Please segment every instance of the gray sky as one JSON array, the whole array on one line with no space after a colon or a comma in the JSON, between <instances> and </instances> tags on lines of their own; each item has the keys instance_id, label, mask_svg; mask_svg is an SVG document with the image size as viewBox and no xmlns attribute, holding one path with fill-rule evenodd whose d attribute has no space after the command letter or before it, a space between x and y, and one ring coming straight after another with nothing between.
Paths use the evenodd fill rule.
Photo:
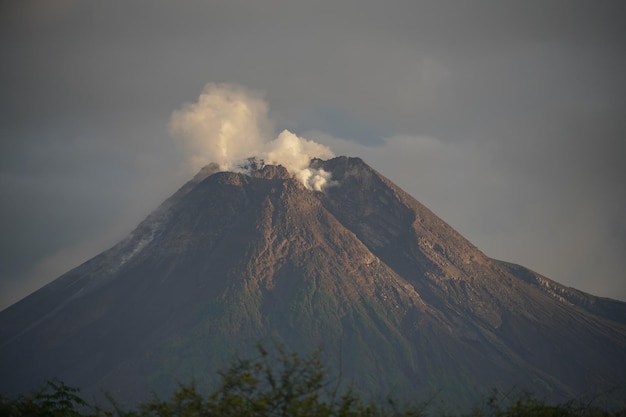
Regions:
<instances>
[{"instance_id":1,"label":"gray sky","mask_svg":"<svg viewBox=\"0 0 626 417\"><path fill-rule=\"evenodd\" d=\"M626 39L623 2L597 1L310 1L6 0L0 3L0 193L0 309L115 243L191 175L183 167L186 152L167 132L171 113L187 102L195 101L206 83L237 83L264 97L275 125L330 146L336 153L360 156L438 214L490 256L522 264L562 283L594 294L626 300L626 174Z\"/></svg>"}]
</instances>

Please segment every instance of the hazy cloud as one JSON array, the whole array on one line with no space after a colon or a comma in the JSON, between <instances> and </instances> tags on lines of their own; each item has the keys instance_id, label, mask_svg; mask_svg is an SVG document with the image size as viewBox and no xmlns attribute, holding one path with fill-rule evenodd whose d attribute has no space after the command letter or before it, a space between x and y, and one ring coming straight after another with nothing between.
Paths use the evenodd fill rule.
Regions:
<instances>
[{"instance_id":1,"label":"hazy cloud","mask_svg":"<svg viewBox=\"0 0 626 417\"><path fill-rule=\"evenodd\" d=\"M255 158L267 164L282 165L307 187L321 192L331 179L331 175L323 170L308 168L312 158L329 158L335 156L328 147L300 137L285 129L275 138L272 128L273 124L268 117L267 103L240 86L232 84L206 84L196 103L189 103L173 113L170 123L172 133L182 141L189 153L188 165L192 168L190 175L211 162L217 163L222 170L239 171L244 167L248 158Z\"/></svg>"},{"instance_id":2,"label":"hazy cloud","mask_svg":"<svg viewBox=\"0 0 626 417\"><path fill-rule=\"evenodd\" d=\"M154 0L90 2L65 0L7 0L0 4L0 51L6 62L0 69L0 184L3 197L0 206L0 291L7 303L28 292L16 278L28 276L41 285L61 270L45 260L57 255L55 265L68 265L106 248L189 177L182 168L190 154L203 155L193 140L183 147L171 138L168 128L172 112L196 101L206 83L239 84L262 122L258 134L271 143L283 130L331 146L336 154L358 154L440 215L491 256L522 263L558 281L598 294L626 299L626 224L626 194L622 193L626 162L626 78L625 35L620 2L522 1L324 1L318 2ZM328 137L346 138L325 142L308 132L318 129ZM100 242L78 257L72 256L89 242Z\"/></svg>"}]
</instances>

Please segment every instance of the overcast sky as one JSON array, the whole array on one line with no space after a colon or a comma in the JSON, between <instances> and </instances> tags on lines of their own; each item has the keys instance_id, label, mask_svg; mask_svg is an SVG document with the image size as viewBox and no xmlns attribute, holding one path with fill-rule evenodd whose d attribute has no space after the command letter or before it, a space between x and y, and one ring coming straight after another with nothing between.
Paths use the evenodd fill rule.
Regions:
<instances>
[{"instance_id":1,"label":"overcast sky","mask_svg":"<svg viewBox=\"0 0 626 417\"><path fill-rule=\"evenodd\" d=\"M0 264L0 309L117 242L152 209L193 174L184 169L185 149L168 134L172 112L197 99L206 83L235 83L264 99L277 131L284 128L332 147L336 155L360 156L435 212L491 257L519 263L562 283L594 294L626 300L626 56L625 12L622 1L366 1L313 1L5 0L0 3Z\"/></svg>"}]
</instances>

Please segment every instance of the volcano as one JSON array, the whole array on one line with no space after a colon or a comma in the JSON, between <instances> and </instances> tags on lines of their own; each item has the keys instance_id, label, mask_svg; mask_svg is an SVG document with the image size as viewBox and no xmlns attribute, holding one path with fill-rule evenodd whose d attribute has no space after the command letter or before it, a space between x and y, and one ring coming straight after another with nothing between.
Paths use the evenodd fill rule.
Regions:
<instances>
[{"instance_id":1,"label":"volcano","mask_svg":"<svg viewBox=\"0 0 626 417\"><path fill-rule=\"evenodd\" d=\"M256 164L245 173L221 172L208 165L145 219L126 239L0 313L0 391L19 394L54 376L85 391L107 390L116 398L138 401L151 391L166 393L183 381L206 381L235 356L253 356L258 342L303 353L319 350L332 373L345 384L372 395L411 399L433 393L460 405L473 403L494 388L527 390L552 400L579 398L626 386L626 304L568 288L522 266L489 258L433 213L359 158L340 157L328 160L312 159L311 168L330 172L333 182L322 192L310 190L281 166Z\"/></svg>"}]
</instances>

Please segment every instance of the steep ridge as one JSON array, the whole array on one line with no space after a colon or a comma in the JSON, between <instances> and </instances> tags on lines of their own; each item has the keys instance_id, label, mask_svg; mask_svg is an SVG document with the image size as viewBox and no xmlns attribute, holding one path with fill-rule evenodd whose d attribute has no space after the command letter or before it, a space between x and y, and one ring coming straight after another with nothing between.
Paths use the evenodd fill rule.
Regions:
<instances>
[{"instance_id":1,"label":"steep ridge","mask_svg":"<svg viewBox=\"0 0 626 417\"><path fill-rule=\"evenodd\" d=\"M361 161L337 159L329 161L314 161L314 165L331 171L343 186L328 192L324 202L372 251L414 286L428 304L446 316L455 341L464 343L480 340L480 350L486 353L490 345L510 368L509 372L519 379L509 384L519 384L524 373L537 391L565 391L572 396L594 386L606 389L623 378L618 375L626 370L623 314L625 303L600 299L578 291L570 290L520 267L490 259L422 205ZM508 382L493 380L494 386ZM369 190L365 194L355 190ZM483 365L490 360L480 360ZM481 375L478 382L485 381ZM483 371L490 367L482 366Z\"/></svg>"},{"instance_id":2,"label":"steep ridge","mask_svg":"<svg viewBox=\"0 0 626 417\"><path fill-rule=\"evenodd\" d=\"M564 303L581 308L593 314L621 323L626 323L626 303L607 298L593 296L573 288L564 286L522 266L506 262L500 261L501 266L508 270L513 275L538 288L547 294Z\"/></svg>"},{"instance_id":3,"label":"steep ridge","mask_svg":"<svg viewBox=\"0 0 626 417\"><path fill-rule=\"evenodd\" d=\"M342 380L377 396L392 395L414 399L417 392L425 396L441 390L440 398L469 405L493 387L527 389L557 400L595 393L626 382L626 303L594 297L560 285L522 267L488 258L437 216L358 158L341 157L326 161L313 160L311 166L331 172L336 185L321 193L307 189L280 166L266 166L248 173L219 172L208 166L151 214L125 240L0 313L0 389L19 393L52 376L94 392L104 387L123 400L136 401L151 391L164 392L193 377L202 384L236 354L253 355L257 341L307 353L320 348L327 363Z\"/></svg>"}]
</instances>

